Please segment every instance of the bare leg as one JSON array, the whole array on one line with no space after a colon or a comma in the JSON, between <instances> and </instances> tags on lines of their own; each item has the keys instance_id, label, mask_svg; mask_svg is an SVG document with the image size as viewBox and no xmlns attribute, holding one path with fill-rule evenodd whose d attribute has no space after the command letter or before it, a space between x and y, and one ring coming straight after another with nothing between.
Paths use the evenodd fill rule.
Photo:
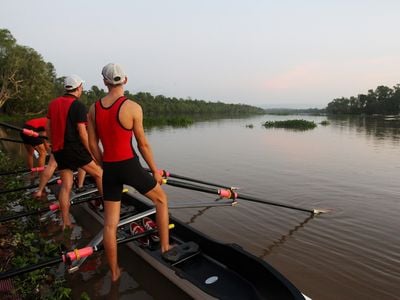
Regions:
<instances>
[{"instance_id":1,"label":"bare leg","mask_svg":"<svg viewBox=\"0 0 400 300\"><path fill-rule=\"evenodd\" d=\"M38 191L33 195L38 198L42 197L44 188L54 173L57 167L57 164L53 155L52 153L50 156L50 158L48 164L44 171L41 173L40 177Z\"/></svg>"},{"instance_id":2,"label":"bare leg","mask_svg":"<svg viewBox=\"0 0 400 300\"><path fill-rule=\"evenodd\" d=\"M67 228L72 226L69 213L70 203L70 195L73 183L73 173L70 169L65 169L60 171L60 176L62 181L61 188L59 194L59 201L62 219L63 221L63 229Z\"/></svg>"},{"instance_id":3,"label":"bare leg","mask_svg":"<svg viewBox=\"0 0 400 300\"><path fill-rule=\"evenodd\" d=\"M34 147L28 144L24 144L27 152L27 156L26 159L28 168L31 169L33 168L33 159L34 149L35 151Z\"/></svg>"},{"instance_id":4,"label":"bare leg","mask_svg":"<svg viewBox=\"0 0 400 300\"><path fill-rule=\"evenodd\" d=\"M45 165L45 161L47 153L46 148L44 144L39 144L41 145L38 145L34 148L37 150L39 154L38 163L38 167L41 167Z\"/></svg>"},{"instance_id":5,"label":"bare leg","mask_svg":"<svg viewBox=\"0 0 400 300\"><path fill-rule=\"evenodd\" d=\"M78 182L78 188L82 188L85 180L86 171L80 168L78 170L78 176L77 174Z\"/></svg>"},{"instance_id":6,"label":"bare leg","mask_svg":"<svg viewBox=\"0 0 400 300\"><path fill-rule=\"evenodd\" d=\"M121 271L118 264L117 253L117 246L116 237L117 227L119 222L120 212L120 201L104 201L104 219L103 242L105 251L111 272L111 278L113 282L117 281L121 275Z\"/></svg>"},{"instance_id":7,"label":"bare leg","mask_svg":"<svg viewBox=\"0 0 400 300\"><path fill-rule=\"evenodd\" d=\"M90 163L82 167L80 167L95 179L98 190L101 196L103 194L102 183L102 178L103 170L92 160Z\"/></svg>"},{"instance_id":8,"label":"bare leg","mask_svg":"<svg viewBox=\"0 0 400 300\"><path fill-rule=\"evenodd\" d=\"M158 183L157 186L144 195L153 201L156 207L156 221L158 226L160 238L161 246L161 251L162 253L170 249L169 240L169 222L168 205L168 201L167 196L164 191Z\"/></svg>"}]
</instances>

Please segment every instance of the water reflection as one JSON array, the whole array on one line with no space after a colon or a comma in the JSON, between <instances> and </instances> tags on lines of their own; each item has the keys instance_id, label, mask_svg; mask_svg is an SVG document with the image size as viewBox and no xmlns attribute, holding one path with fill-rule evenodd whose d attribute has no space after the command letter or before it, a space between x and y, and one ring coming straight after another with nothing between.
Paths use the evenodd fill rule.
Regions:
<instances>
[{"instance_id":1,"label":"water reflection","mask_svg":"<svg viewBox=\"0 0 400 300\"><path fill-rule=\"evenodd\" d=\"M331 124L336 126L340 128L348 128L353 131L354 131L359 135L363 135L372 137L378 140L389 139L396 142L400 141L400 120L399 116L328 116L328 119Z\"/></svg>"},{"instance_id":2,"label":"water reflection","mask_svg":"<svg viewBox=\"0 0 400 300\"><path fill-rule=\"evenodd\" d=\"M270 254L275 248L277 248L282 245L292 236L301 229L305 227L305 226L310 220L314 219L315 215L312 214L299 224L297 225L286 234L282 235L278 240L274 241L271 245L267 247L259 257L263 259L264 258Z\"/></svg>"},{"instance_id":3,"label":"water reflection","mask_svg":"<svg viewBox=\"0 0 400 300\"><path fill-rule=\"evenodd\" d=\"M22 140L16 135L14 131L8 130L7 130L1 126L0 127L0 151L4 151L6 153L10 153L14 155L19 155L17 156L22 157L24 154L23 144L18 141ZM17 141L19 142L14 142Z\"/></svg>"}]
</instances>

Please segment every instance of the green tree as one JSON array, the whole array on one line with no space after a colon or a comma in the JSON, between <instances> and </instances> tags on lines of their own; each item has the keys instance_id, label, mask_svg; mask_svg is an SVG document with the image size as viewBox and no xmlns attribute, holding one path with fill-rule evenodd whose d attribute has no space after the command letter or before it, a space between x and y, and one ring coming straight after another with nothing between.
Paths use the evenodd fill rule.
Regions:
<instances>
[{"instance_id":1,"label":"green tree","mask_svg":"<svg viewBox=\"0 0 400 300\"><path fill-rule=\"evenodd\" d=\"M0 94L0 109L6 112L13 113L17 112L21 114L32 113L39 113L45 110L50 99L56 95L56 75L53 65L44 61L41 55L31 48L23 46L17 44L15 39L7 29L0 29L0 85L1 89Z\"/></svg>"}]
</instances>

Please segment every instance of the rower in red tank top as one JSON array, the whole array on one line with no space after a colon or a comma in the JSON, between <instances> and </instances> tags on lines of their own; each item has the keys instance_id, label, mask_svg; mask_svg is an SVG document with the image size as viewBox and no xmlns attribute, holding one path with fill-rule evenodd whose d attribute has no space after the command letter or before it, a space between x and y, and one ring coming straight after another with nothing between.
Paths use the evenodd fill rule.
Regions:
<instances>
[{"instance_id":1,"label":"rower in red tank top","mask_svg":"<svg viewBox=\"0 0 400 300\"><path fill-rule=\"evenodd\" d=\"M46 140L42 138L38 137L30 136L25 133L21 130L20 135L25 147L27 155L26 159L28 168L33 170L34 162L34 153L38 154L38 158L37 167L42 167L45 165L45 161L47 153L49 146ZM24 123L23 128L26 129L31 130L40 134L41 135L46 135L45 129L47 122L47 117L37 118L28 120ZM33 172L31 177L33 178L35 174Z\"/></svg>"},{"instance_id":2,"label":"rower in red tank top","mask_svg":"<svg viewBox=\"0 0 400 300\"><path fill-rule=\"evenodd\" d=\"M107 107L103 106L102 100L97 101L95 105L95 117L96 129L103 146L103 162L114 162L126 160L136 156L132 143L133 133L133 128L128 129L123 127L123 126L119 120L118 114L122 105L128 99L124 96L117 99L111 106Z\"/></svg>"},{"instance_id":3,"label":"rower in red tank top","mask_svg":"<svg viewBox=\"0 0 400 300\"><path fill-rule=\"evenodd\" d=\"M124 185L129 185L153 201L156 208L156 217L160 238L160 249L163 254L169 250L169 228L168 203L167 196L160 185L163 181L154 161L152 151L143 129L143 112L139 104L124 97L124 86L127 82L127 76L119 65L111 63L105 66L102 70L103 80L109 92L102 99L97 101L89 110L88 123L89 144L92 152L97 161L103 164L104 229L103 234L103 241L111 273L111 280L116 281L120 278L121 272L117 260L117 248L116 235L120 214L120 202ZM132 142L133 136L136 141L138 152L147 164L152 173L151 174L143 168L133 148ZM143 222L143 226L150 226L150 223ZM103 146L103 152L99 146L99 140Z\"/></svg>"}]
</instances>

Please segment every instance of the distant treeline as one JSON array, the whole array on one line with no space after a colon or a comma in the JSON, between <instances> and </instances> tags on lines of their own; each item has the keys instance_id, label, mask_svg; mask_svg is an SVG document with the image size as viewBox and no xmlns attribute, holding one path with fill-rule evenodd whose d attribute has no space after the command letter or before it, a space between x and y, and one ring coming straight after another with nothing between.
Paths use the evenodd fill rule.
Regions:
<instances>
[{"instance_id":1,"label":"distant treeline","mask_svg":"<svg viewBox=\"0 0 400 300\"><path fill-rule=\"evenodd\" d=\"M359 94L357 97L353 96L349 98L344 98L344 97L335 99L327 105L326 112L329 114L365 114L369 115L376 114L385 114L396 115L400 113L400 85L398 84L392 88L385 86L379 86L374 90L369 90L367 94Z\"/></svg>"},{"instance_id":2,"label":"distant treeline","mask_svg":"<svg viewBox=\"0 0 400 300\"><path fill-rule=\"evenodd\" d=\"M0 28L0 111L9 115L32 115L43 114L46 112L49 101L63 93L63 77L57 77L54 66L50 63L44 61L42 56L38 52L31 48L17 44L16 40L12 35L9 30ZM135 94L126 91L125 96L138 102L142 107L145 114L156 116L176 114L227 114L231 115L244 114L265 113L263 109L256 107L240 104L227 104L220 102L208 102L201 100L171 98L160 95L154 96L146 92L142 92ZM105 95L105 91L96 86L92 86L90 90L84 91L81 100L88 106Z\"/></svg>"},{"instance_id":3,"label":"distant treeline","mask_svg":"<svg viewBox=\"0 0 400 300\"><path fill-rule=\"evenodd\" d=\"M318 115L325 114L325 109L312 108L304 109L299 109L279 108L268 108L270 109L265 109L265 111L267 114L278 115L299 115L303 114L312 115Z\"/></svg>"},{"instance_id":4,"label":"distant treeline","mask_svg":"<svg viewBox=\"0 0 400 300\"><path fill-rule=\"evenodd\" d=\"M135 101L141 105L143 110L146 115L156 116L165 115L186 115L209 114L227 114L231 115L246 114L263 114L265 113L264 109L244 104L228 104L220 102L207 102L203 100L175 98L176 97L168 97L161 95L154 96L147 92L140 92L132 95L129 91L125 91L125 95L126 97ZM90 91L85 91L81 98L84 103L89 106L97 100L103 97L106 93L104 89L100 89L96 86L93 86Z\"/></svg>"}]
</instances>

